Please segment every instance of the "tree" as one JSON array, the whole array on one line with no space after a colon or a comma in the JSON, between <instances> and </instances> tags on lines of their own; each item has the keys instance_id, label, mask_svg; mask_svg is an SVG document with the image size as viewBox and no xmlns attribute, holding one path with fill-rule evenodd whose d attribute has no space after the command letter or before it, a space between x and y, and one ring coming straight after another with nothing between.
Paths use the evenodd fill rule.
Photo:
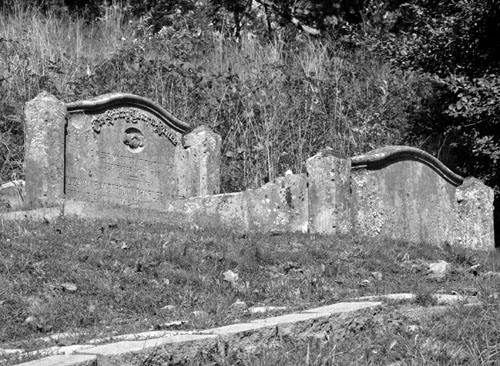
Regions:
<instances>
[{"instance_id":1,"label":"tree","mask_svg":"<svg viewBox=\"0 0 500 366\"><path fill-rule=\"evenodd\" d=\"M440 143L436 150L446 148L451 155L442 157L451 163L464 174L470 174L483 178L488 184L500 188L500 36L500 2L493 0L460 0L452 2L440 2L428 0L422 0L411 4L404 4L400 6L401 13L411 11L413 15L412 20L399 29L403 41L399 45L399 62L401 66L418 70L429 74L432 81L433 89L424 105L419 109L415 119L414 133L419 141L436 141L436 136Z\"/></svg>"}]
</instances>

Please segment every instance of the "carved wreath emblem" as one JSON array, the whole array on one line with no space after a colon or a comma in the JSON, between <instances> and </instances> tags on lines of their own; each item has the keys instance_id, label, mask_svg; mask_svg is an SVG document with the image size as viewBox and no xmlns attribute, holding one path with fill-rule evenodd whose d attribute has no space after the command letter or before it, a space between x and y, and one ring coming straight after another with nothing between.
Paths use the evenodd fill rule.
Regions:
<instances>
[{"instance_id":1,"label":"carved wreath emblem","mask_svg":"<svg viewBox=\"0 0 500 366\"><path fill-rule=\"evenodd\" d=\"M125 131L125 136L123 141L126 146L133 150L140 149L138 148L142 148L145 146L144 137L142 133L138 130L134 129L129 129Z\"/></svg>"}]
</instances>

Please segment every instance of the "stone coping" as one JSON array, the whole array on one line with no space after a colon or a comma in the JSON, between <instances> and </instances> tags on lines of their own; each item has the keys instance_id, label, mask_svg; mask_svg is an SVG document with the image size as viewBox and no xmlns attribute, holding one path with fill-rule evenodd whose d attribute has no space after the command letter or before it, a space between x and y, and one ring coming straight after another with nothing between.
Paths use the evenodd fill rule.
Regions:
<instances>
[{"instance_id":1,"label":"stone coping","mask_svg":"<svg viewBox=\"0 0 500 366\"><path fill-rule=\"evenodd\" d=\"M70 113L84 112L85 113L96 113L109 108L117 106L122 107L135 107L150 112L176 131L184 134L188 133L192 130L191 126L175 117L165 109L146 98L137 95L124 93L110 93L88 100L82 100L69 103L66 104L67 111Z\"/></svg>"},{"instance_id":2,"label":"stone coping","mask_svg":"<svg viewBox=\"0 0 500 366\"><path fill-rule=\"evenodd\" d=\"M456 187L462 184L465 178L457 174L452 171L442 163L439 159L424 151L417 148L405 146L387 146L369 152L365 154L359 155L351 158L351 165L353 169L359 169L363 168L370 169L380 169L399 161L403 161L412 160L420 162L430 167L444 179Z\"/></svg>"}]
</instances>

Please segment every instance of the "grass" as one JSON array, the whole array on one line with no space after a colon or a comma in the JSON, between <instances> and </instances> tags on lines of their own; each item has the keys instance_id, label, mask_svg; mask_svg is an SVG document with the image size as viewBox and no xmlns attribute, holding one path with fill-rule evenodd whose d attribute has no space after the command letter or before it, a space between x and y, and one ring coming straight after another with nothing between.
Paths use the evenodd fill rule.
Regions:
<instances>
[{"instance_id":1,"label":"grass","mask_svg":"<svg viewBox=\"0 0 500 366\"><path fill-rule=\"evenodd\" d=\"M290 307L289 311L332 303L360 296L402 292L418 293L416 305L433 305L425 295L438 292L463 293L465 289L475 288L489 304L488 311L495 312L497 301L491 296L498 291L498 284L493 277L476 276L470 272L471 263L481 263L481 271L497 271L499 264L496 252L486 253L461 250L451 247L438 248L430 245L297 234L254 234L238 235L230 232L196 231L188 232L169 226L124 222L103 222L84 220L61 219L51 222L2 222L0 234L0 341L3 347L33 349L56 344L61 341L39 341L42 336L71 331L78 335L62 341L64 345L83 342L89 339L140 331L169 329L168 322L186 320L181 329L202 329L247 320L257 315L232 310L231 305L239 299L249 306L258 304ZM424 263L447 259L452 265L453 273L441 283L426 277ZM228 270L238 273L239 280L236 286L224 280L223 273ZM382 279L377 280L371 272L381 272ZM205 311L203 316L196 315L195 311ZM371 338L373 333L362 333Z\"/></svg>"},{"instance_id":2,"label":"grass","mask_svg":"<svg viewBox=\"0 0 500 366\"><path fill-rule=\"evenodd\" d=\"M317 329L312 333L305 333L301 336L287 334L262 341L257 348L245 353L240 350L234 350L223 356L214 351L199 354L181 365L215 364L220 365L243 365L247 366L266 365L305 365L309 366L352 365L497 365L499 352L498 343L498 321L499 311L498 306L488 305L479 307L456 307L420 318L411 317L396 308L386 307L359 312L354 316L346 318L334 317L321 329Z\"/></svg>"}]
</instances>

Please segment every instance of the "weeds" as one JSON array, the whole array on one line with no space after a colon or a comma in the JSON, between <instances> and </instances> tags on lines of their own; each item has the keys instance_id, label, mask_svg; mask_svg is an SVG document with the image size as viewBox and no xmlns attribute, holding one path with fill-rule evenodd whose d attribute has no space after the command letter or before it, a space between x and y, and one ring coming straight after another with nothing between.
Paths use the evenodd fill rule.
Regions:
<instances>
[{"instance_id":1,"label":"weeds","mask_svg":"<svg viewBox=\"0 0 500 366\"><path fill-rule=\"evenodd\" d=\"M269 42L243 37L240 44L208 31L200 32L187 25L172 29L166 27L155 35L139 21L129 21L121 7L104 8L101 18L89 23L64 13L41 13L36 9L18 9L8 15L0 13L0 52L2 56L2 80L0 87L3 98L0 114L10 152L3 151L0 166L3 181L15 176L22 177L22 141L13 131L23 134L22 109L25 103L44 89L65 101L90 98L108 92L129 92L151 98L193 126L205 124L223 136L222 190L226 192L259 186L291 169L295 172L303 172L305 160L327 146L347 155L352 155L386 144L396 144L403 141L406 125L406 108L418 98L411 86L419 79L412 73L393 72L385 62L362 50L349 51L333 41L316 41L305 38L285 42L278 36Z\"/></svg>"}]
</instances>

